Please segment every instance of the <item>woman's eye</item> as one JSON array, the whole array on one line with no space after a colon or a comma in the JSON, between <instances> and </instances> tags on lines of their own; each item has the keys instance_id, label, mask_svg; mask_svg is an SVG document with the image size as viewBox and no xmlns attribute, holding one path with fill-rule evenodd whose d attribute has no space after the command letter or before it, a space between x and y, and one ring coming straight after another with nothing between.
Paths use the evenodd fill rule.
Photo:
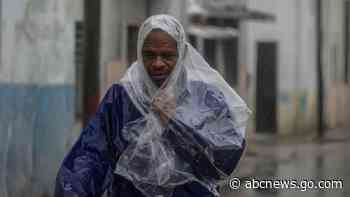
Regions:
<instances>
[{"instance_id":1,"label":"woman's eye","mask_svg":"<svg viewBox=\"0 0 350 197\"><path fill-rule=\"evenodd\" d=\"M169 53L163 53L165 54L161 54L159 55L161 59L169 61L172 61L177 59L177 54ZM158 55L151 53L143 53L143 58L147 60L153 60L157 58L158 56Z\"/></svg>"},{"instance_id":2,"label":"woman's eye","mask_svg":"<svg viewBox=\"0 0 350 197\"><path fill-rule=\"evenodd\" d=\"M151 59L155 57L155 55L150 53L146 53L145 55L144 53L144 57L148 59Z\"/></svg>"},{"instance_id":3,"label":"woman's eye","mask_svg":"<svg viewBox=\"0 0 350 197\"><path fill-rule=\"evenodd\" d=\"M177 55L175 54L165 54L161 57L165 58L163 59L172 60L177 58Z\"/></svg>"}]
</instances>

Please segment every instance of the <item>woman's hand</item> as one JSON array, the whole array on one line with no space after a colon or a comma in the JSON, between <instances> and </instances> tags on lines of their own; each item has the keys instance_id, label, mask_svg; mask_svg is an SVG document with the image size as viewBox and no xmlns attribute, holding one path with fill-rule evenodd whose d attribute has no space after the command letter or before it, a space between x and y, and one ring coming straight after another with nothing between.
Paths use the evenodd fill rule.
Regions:
<instances>
[{"instance_id":1,"label":"woman's hand","mask_svg":"<svg viewBox=\"0 0 350 197\"><path fill-rule=\"evenodd\" d=\"M166 126L170 118L173 117L176 111L176 101L175 97L171 96L163 91L161 89L160 91L153 99L152 106L152 110L157 113L163 126Z\"/></svg>"}]
</instances>

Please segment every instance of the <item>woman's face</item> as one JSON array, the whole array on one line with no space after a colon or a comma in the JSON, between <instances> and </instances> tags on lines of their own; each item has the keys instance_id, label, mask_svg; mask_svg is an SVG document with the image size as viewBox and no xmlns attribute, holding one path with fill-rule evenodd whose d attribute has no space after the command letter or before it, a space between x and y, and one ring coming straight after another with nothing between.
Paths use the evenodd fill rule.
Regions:
<instances>
[{"instance_id":1,"label":"woman's face","mask_svg":"<svg viewBox=\"0 0 350 197\"><path fill-rule=\"evenodd\" d=\"M144 65L150 77L159 88L169 76L174 68L176 64L178 58L177 45L176 41L168 34L161 30L154 30L149 33L145 39L142 50L142 56Z\"/></svg>"}]
</instances>

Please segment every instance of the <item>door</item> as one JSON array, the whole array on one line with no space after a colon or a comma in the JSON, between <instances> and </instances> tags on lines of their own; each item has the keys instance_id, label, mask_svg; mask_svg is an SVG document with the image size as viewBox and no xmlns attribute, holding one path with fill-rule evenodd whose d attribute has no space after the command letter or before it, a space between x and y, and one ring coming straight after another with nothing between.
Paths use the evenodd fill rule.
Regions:
<instances>
[{"instance_id":1,"label":"door","mask_svg":"<svg viewBox=\"0 0 350 197\"><path fill-rule=\"evenodd\" d=\"M85 41L83 79L83 126L85 126L89 120L95 113L99 102L100 72L99 64L100 56L100 35L101 1L90 1L86 0L84 3L84 10L85 32Z\"/></svg>"},{"instance_id":2,"label":"door","mask_svg":"<svg viewBox=\"0 0 350 197\"><path fill-rule=\"evenodd\" d=\"M257 66L256 103L256 128L257 132L264 133L276 133L276 96L277 89L276 78L277 52L277 42L257 42Z\"/></svg>"},{"instance_id":3,"label":"door","mask_svg":"<svg viewBox=\"0 0 350 197\"><path fill-rule=\"evenodd\" d=\"M238 39L239 38L235 37L233 38L225 39L223 43L224 62L225 68L225 79L231 87L235 88L238 84L238 71L239 73L238 66Z\"/></svg>"}]
</instances>

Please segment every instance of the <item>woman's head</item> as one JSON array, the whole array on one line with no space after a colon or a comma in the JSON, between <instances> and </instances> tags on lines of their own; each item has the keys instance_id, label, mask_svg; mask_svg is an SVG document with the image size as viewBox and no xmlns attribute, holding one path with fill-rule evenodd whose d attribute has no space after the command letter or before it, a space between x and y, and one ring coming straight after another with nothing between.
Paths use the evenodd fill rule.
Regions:
<instances>
[{"instance_id":1,"label":"woman's head","mask_svg":"<svg viewBox=\"0 0 350 197\"><path fill-rule=\"evenodd\" d=\"M181 70L183 56L185 45L185 33L182 26L174 17L167 15L156 15L147 19L141 26L138 37L138 46L137 50L138 58L138 62L143 66L150 80L159 88L169 77L174 76L172 80L176 80Z\"/></svg>"},{"instance_id":2,"label":"woman's head","mask_svg":"<svg viewBox=\"0 0 350 197\"><path fill-rule=\"evenodd\" d=\"M147 36L144 41L142 49L142 57L144 66L148 74L157 87L160 87L166 80L170 75L174 68L176 64L178 58L177 41L171 37L171 35L160 29L153 29Z\"/></svg>"}]
</instances>

